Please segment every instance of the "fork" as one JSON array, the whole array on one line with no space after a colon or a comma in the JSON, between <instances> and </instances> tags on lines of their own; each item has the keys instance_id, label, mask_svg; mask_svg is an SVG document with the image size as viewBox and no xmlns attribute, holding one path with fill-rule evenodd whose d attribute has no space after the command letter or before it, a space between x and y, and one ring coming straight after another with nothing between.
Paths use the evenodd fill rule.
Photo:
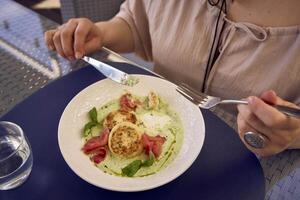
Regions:
<instances>
[{"instance_id":1,"label":"fork","mask_svg":"<svg viewBox=\"0 0 300 200\"><path fill-rule=\"evenodd\" d=\"M176 90L186 98L202 109L210 109L220 104L243 104L247 105L248 103L247 101L243 100L224 100L219 97L210 96L208 95L195 90L188 85L184 83L182 83L177 86ZM289 116L300 118L300 109L293 108L279 105L271 105L275 108L281 112Z\"/></svg>"}]
</instances>

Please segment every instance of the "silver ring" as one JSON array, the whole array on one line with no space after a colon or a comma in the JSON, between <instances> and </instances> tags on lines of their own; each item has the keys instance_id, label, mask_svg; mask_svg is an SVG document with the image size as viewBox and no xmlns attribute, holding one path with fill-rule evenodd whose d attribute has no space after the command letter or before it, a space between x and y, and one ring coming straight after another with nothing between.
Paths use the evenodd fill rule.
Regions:
<instances>
[{"instance_id":1,"label":"silver ring","mask_svg":"<svg viewBox=\"0 0 300 200\"><path fill-rule=\"evenodd\" d=\"M250 146L254 148L261 149L265 147L265 138L260 134L253 132L249 131L244 134L244 139L246 143Z\"/></svg>"}]
</instances>

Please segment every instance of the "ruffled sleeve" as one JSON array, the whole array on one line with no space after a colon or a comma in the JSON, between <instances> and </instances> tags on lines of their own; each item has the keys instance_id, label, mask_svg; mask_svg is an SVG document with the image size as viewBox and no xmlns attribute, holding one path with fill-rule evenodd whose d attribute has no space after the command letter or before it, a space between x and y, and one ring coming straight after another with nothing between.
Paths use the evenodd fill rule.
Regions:
<instances>
[{"instance_id":1,"label":"ruffled sleeve","mask_svg":"<svg viewBox=\"0 0 300 200\"><path fill-rule=\"evenodd\" d=\"M134 40L134 49L135 53L144 59L148 61L152 61L152 51L151 38L149 30L149 24L147 12L149 4L149 0L148 2L143 0L126 0L121 6L119 13L115 16L121 18L125 21L126 21L130 28L133 34Z\"/></svg>"}]
</instances>

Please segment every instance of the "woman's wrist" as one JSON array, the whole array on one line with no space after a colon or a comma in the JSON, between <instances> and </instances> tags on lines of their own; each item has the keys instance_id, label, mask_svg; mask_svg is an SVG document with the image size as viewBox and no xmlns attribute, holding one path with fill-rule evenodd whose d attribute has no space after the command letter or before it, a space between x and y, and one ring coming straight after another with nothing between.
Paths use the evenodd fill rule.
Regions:
<instances>
[{"instance_id":1,"label":"woman's wrist","mask_svg":"<svg viewBox=\"0 0 300 200\"><path fill-rule=\"evenodd\" d=\"M99 22L95 23L95 24L100 31L101 35L102 45L103 46L107 47L117 52L132 52L134 49L134 42L132 33L128 24L122 19L118 17L116 17L108 21Z\"/></svg>"},{"instance_id":2,"label":"woman's wrist","mask_svg":"<svg viewBox=\"0 0 300 200\"><path fill-rule=\"evenodd\" d=\"M108 40L106 30L107 29L106 24L108 22L104 21L99 22L95 23L96 26L100 33L99 37L100 37L102 42L102 46L107 46L107 48L109 43Z\"/></svg>"}]
</instances>

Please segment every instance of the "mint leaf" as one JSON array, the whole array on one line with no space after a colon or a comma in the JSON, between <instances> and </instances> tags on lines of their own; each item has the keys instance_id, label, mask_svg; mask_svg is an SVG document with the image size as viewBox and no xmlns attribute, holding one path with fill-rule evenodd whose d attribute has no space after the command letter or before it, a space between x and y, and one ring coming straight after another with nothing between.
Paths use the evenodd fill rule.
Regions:
<instances>
[{"instance_id":1,"label":"mint leaf","mask_svg":"<svg viewBox=\"0 0 300 200\"><path fill-rule=\"evenodd\" d=\"M122 175L125 176L131 177L134 176L137 171L142 167L148 167L152 166L155 160L155 157L153 153L151 152L150 151L149 159L145 160L146 161L136 160L127 165L126 167L122 168Z\"/></svg>"},{"instance_id":2,"label":"mint leaf","mask_svg":"<svg viewBox=\"0 0 300 200\"><path fill-rule=\"evenodd\" d=\"M141 160L136 160L132 162L126 166L127 167L122 168L122 175L130 177L134 176L135 173L141 168L142 162Z\"/></svg>"},{"instance_id":3,"label":"mint leaf","mask_svg":"<svg viewBox=\"0 0 300 200\"><path fill-rule=\"evenodd\" d=\"M96 126L98 123L93 121L90 121L92 122L87 122L89 123L85 124L83 131L83 135L84 137L88 136L91 132L92 127Z\"/></svg>"},{"instance_id":4,"label":"mint leaf","mask_svg":"<svg viewBox=\"0 0 300 200\"><path fill-rule=\"evenodd\" d=\"M89 112L89 116L92 122L96 122L97 123L98 122L97 117L97 111L95 107L93 107Z\"/></svg>"},{"instance_id":5,"label":"mint leaf","mask_svg":"<svg viewBox=\"0 0 300 200\"><path fill-rule=\"evenodd\" d=\"M91 134L91 129L95 126L99 125L97 118L97 111L95 107L93 107L89 112L89 117L91 121L85 124L83 131L83 136L86 137L90 134Z\"/></svg>"},{"instance_id":6,"label":"mint leaf","mask_svg":"<svg viewBox=\"0 0 300 200\"><path fill-rule=\"evenodd\" d=\"M151 152L150 151L149 159L144 161L141 166L144 167L149 167L153 165L155 158L154 154Z\"/></svg>"}]
</instances>

